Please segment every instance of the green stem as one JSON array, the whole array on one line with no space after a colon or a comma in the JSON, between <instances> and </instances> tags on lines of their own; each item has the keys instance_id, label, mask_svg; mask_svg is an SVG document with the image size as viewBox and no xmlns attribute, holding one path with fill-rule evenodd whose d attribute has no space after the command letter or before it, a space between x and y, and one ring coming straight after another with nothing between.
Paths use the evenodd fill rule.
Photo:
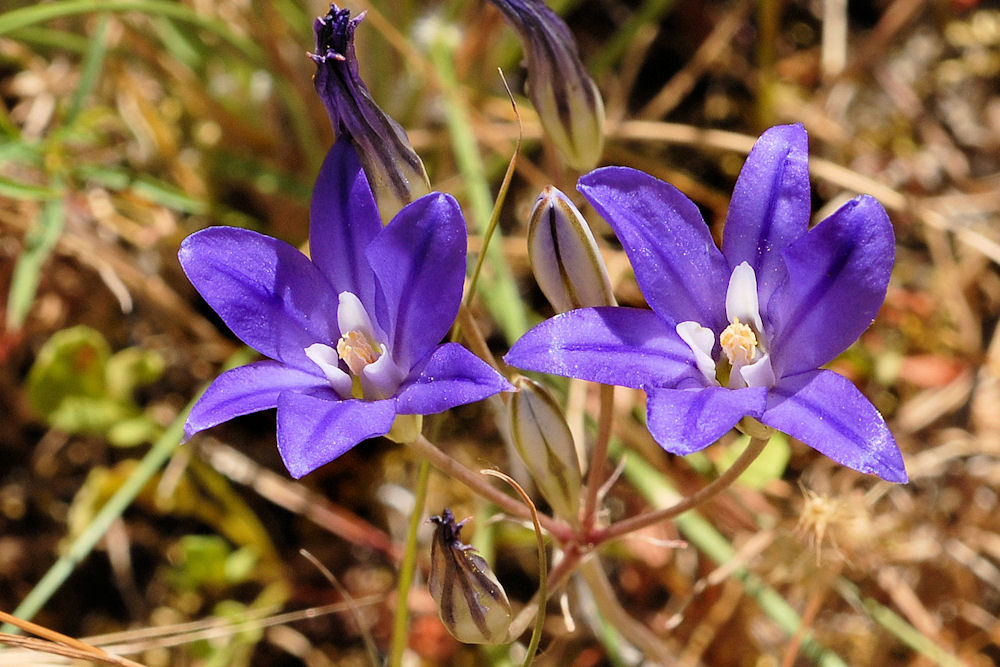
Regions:
<instances>
[{"instance_id":1,"label":"green stem","mask_svg":"<svg viewBox=\"0 0 1000 667\"><path fill-rule=\"evenodd\" d=\"M426 458L421 458L413 507L408 529L404 555L400 568L391 648L388 663L389 667L400 667L404 653L408 643L409 617L408 596L415 575L418 543L417 534L422 521L429 483L430 463Z\"/></svg>"}]
</instances>

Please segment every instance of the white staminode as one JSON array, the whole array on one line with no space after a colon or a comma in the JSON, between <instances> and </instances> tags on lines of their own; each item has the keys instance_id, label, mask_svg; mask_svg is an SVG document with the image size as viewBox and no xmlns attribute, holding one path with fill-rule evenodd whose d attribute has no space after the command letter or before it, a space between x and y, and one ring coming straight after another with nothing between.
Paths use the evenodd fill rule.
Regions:
<instances>
[{"instance_id":1,"label":"white staminode","mask_svg":"<svg viewBox=\"0 0 1000 667\"><path fill-rule=\"evenodd\" d=\"M729 324L719 335L720 345L731 367L728 383L729 388L772 386L775 380L768 353L759 308L755 271L746 261L733 269L726 295L726 313ZM716 362L712 355L716 338L713 331L693 321L685 321L676 326L676 333L692 350L698 368L710 385L718 386Z\"/></svg>"},{"instance_id":2,"label":"white staminode","mask_svg":"<svg viewBox=\"0 0 1000 667\"><path fill-rule=\"evenodd\" d=\"M407 374L394 362L386 344L381 342L387 337L375 325L357 296L350 292L343 292L339 294L338 314L338 325L342 334L335 347L324 343L316 343L306 348L305 353L323 372L333 389L344 399L359 398L370 400L384 399L392 395ZM344 362L350 373L344 371L339 364L340 360ZM355 391L355 378L360 392Z\"/></svg>"}]
</instances>

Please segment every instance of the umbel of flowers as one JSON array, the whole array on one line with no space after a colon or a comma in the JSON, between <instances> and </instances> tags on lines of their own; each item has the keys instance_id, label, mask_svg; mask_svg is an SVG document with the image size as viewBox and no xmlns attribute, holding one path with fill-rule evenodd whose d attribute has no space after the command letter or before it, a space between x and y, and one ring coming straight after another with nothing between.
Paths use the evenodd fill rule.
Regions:
<instances>
[{"instance_id":1,"label":"umbel of flowers","mask_svg":"<svg viewBox=\"0 0 1000 667\"><path fill-rule=\"evenodd\" d=\"M580 178L578 189L614 229L632 264L638 284L652 310L602 306L573 310L541 323L518 341L504 359L512 366L645 390L647 397L647 424L652 435L667 451L685 455L710 445L736 425L761 433L760 424L785 432L845 466L898 483L907 479L902 457L881 415L848 379L820 367L845 350L870 325L884 299L894 259L894 238L891 224L882 206L870 196L857 197L811 229L806 133L802 125L772 127L757 141L737 181L726 221L721 250L716 247L697 207L674 187L640 171L623 167L600 168Z\"/></svg>"},{"instance_id":2,"label":"umbel of flowers","mask_svg":"<svg viewBox=\"0 0 1000 667\"><path fill-rule=\"evenodd\" d=\"M512 389L509 383L487 364L456 343L438 344L454 322L461 300L466 266L466 227L457 202L449 195L433 192L404 207L384 229L370 187L351 142L342 139L332 148L321 169L313 194L310 234L311 259L283 241L240 228L214 227L195 233L183 241L178 258L192 284L241 340L270 359L227 371L216 378L192 410L185 427L186 437L240 415L277 407L278 450L290 473L298 478L341 455L362 440L389 433L398 415L426 415Z\"/></svg>"}]
</instances>

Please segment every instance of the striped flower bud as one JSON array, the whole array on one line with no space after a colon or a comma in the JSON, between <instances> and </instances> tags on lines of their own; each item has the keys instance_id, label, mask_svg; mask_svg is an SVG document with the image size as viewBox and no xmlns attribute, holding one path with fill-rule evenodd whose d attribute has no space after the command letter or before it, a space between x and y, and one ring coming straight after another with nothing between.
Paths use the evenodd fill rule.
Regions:
<instances>
[{"instance_id":1,"label":"striped flower bud","mask_svg":"<svg viewBox=\"0 0 1000 667\"><path fill-rule=\"evenodd\" d=\"M309 55L317 65L314 84L326 108L336 135L347 134L355 146L375 195L383 222L388 222L402 207L430 191L430 184L422 162L413 149L403 128L375 103L360 75L354 45L354 32L364 15L351 19L349 10L331 4L328 14L314 21L316 53Z\"/></svg>"},{"instance_id":2,"label":"striped flower bud","mask_svg":"<svg viewBox=\"0 0 1000 667\"><path fill-rule=\"evenodd\" d=\"M511 619L511 607L505 592L487 563L472 546L461 542L459 532L467 520L456 522L453 513L447 507L441 515L429 518L436 526L432 543L431 562L428 584L431 595L437 604L443 624L455 638L464 643L475 644L498 644L506 642Z\"/></svg>"},{"instance_id":3,"label":"striped flower bud","mask_svg":"<svg viewBox=\"0 0 1000 667\"><path fill-rule=\"evenodd\" d=\"M564 193L552 186L546 186L538 197L529 219L527 236L529 257L536 282L556 311L563 312L583 307L616 305L606 267L590 228L578 210Z\"/></svg>"},{"instance_id":4,"label":"striped flower bud","mask_svg":"<svg viewBox=\"0 0 1000 667\"><path fill-rule=\"evenodd\" d=\"M511 434L516 448L540 491L557 515L575 523L577 519L581 486L581 472L572 434L557 400L541 385L522 376L513 381L518 390L513 396L510 403Z\"/></svg>"},{"instance_id":5,"label":"striped flower bud","mask_svg":"<svg viewBox=\"0 0 1000 667\"><path fill-rule=\"evenodd\" d=\"M570 166L581 171L594 168L603 150L604 107L602 98L595 84L580 59L575 41L566 24L541 0L491 0L500 10L509 24L517 32L525 54L528 92L538 114L545 132L560 151Z\"/></svg>"}]
</instances>

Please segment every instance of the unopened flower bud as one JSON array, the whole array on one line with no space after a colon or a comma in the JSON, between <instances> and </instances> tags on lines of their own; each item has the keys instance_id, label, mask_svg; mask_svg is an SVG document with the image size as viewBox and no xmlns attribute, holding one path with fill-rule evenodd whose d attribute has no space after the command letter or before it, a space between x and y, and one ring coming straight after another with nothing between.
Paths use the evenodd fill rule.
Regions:
<instances>
[{"instance_id":1,"label":"unopened flower bud","mask_svg":"<svg viewBox=\"0 0 1000 667\"><path fill-rule=\"evenodd\" d=\"M581 486L581 473L573 437L558 402L542 385L520 376L513 382L519 391L513 395L510 404L511 434L516 448L540 491L557 515L575 523L577 519Z\"/></svg>"},{"instance_id":2,"label":"unopened flower bud","mask_svg":"<svg viewBox=\"0 0 1000 667\"><path fill-rule=\"evenodd\" d=\"M528 225L527 237L529 258L537 283L556 311L561 312L583 307L616 305L606 267L590 228L578 210L564 193L552 186L546 186L538 198L532 211Z\"/></svg>"},{"instance_id":3,"label":"unopened flower bud","mask_svg":"<svg viewBox=\"0 0 1000 667\"><path fill-rule=\"evenodd\" d=\"M326 108L336 135L347 134L355 145L365 172L376 198L383 222L390 220L402 207L430 191L430 185L423 164L413 149L403 128L376 104L360 76L354 46L354 32L364 15L351 19L349 11L331 4L328 14L314 22L316 53L310 55L317 66L314 84Z\"/></svg>"},{"instance_id":4,"label":"unopened flower bud","mask_svg":"<svg viewBox=\"0 0 1000 667\"><path fill-rule=\"evenodd\" d=\"M519 36L525 55L528 78L527 82L528 92L538 114L545 132L561 152L570 166L581 171L591 169L597 164L603 149L604 106L602 98L594 82L582 63L573 37L565 23L541 0L490 0L496 5Z\"/></svg>"},{"instance_id":5,"label":"unopened flower bud","mask_svg":"<svg viewBox=\"0 0 1000 667\"><path fill-rule=\"evenodd\" d=\"M436 526L432 543L431 562L428 584L431 595L437 604L443 624L454 637L463 643L476 644L498 644L506 642L511 620L511 607L505 592L487 563L472 546L461 542L459 533L466 520L457 523L450 509L445 509L441 515L429 518Z\"/></svg>"}]
</instances>

